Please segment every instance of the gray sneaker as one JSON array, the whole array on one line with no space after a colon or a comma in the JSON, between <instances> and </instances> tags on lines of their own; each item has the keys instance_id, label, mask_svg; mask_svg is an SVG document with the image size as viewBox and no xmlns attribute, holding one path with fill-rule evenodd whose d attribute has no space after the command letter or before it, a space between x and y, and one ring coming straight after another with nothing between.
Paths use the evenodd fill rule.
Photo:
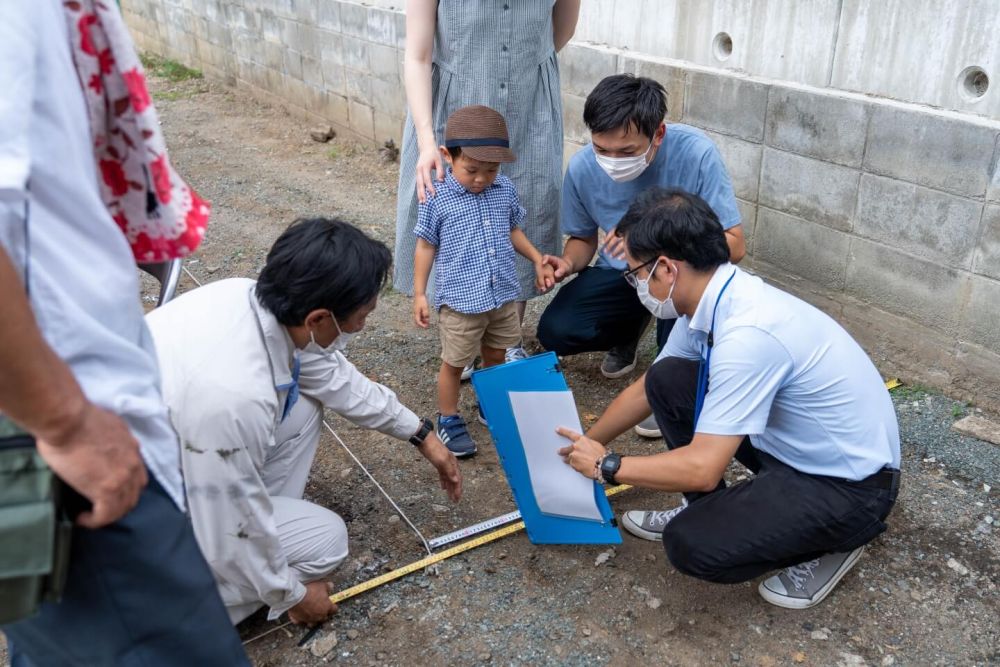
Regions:
<instances>
[{"instance_id":1,"label":"gray sneaker","mask_svg":"<svg viewBox=\"0 0 1000 667\"><path fill-rule=\"evenodd\" d=\"M781 607L793 609L805 609L820 603L833 589L840 580L855 564L864 550L864 546L849 552L827 554L819 558L790 567L759 583L759 593L766 601Z\"/></svg>"},{"instance_id":2,"label":"gray sneaker","mask_svg":"<svg viewBox=\"0 0 1000 667\"><path fill-rule=\"evenodd\" d=\"M606 354L602 363L601 372L605 377L613 379L621 377L632 371L636 365L638 341L634 341L633 343L617 346L610 349Z\"/></svg>"},{"instance_id":3,"label":"gray sneaker","mask_svg":"<svg viewBox=\"0 0 1000 667\"><path fill-rule=\"evenodd\" d=\"M653 439L663 437L654 415L651 415L634 427L635 432L642 437Z\"/></svg>"},{"instance_id":4,"label":"gray sneaker","mask_svg":"<svg viewBox=\"0 0 1000 667\"><path fill-rule=\"evenodd\" d=\"M529 356L526 350L520 345L505 349L505 363L527 359Z\"/></svg>"},{"instance_id":5,"label":"gray sneaker","mask_svg":"<svg viewBox=\"0 0 1000 667\"><path fill-rule=\"evenodd\" d=\"M687 500L682 498L682 504L670 510L660 511L647 511L637 510L625 512L622 517L622 526L630 533L637 537L652 541L662 541L662 533L669 522L688 506Z\"/></svg>"}]
</instances>

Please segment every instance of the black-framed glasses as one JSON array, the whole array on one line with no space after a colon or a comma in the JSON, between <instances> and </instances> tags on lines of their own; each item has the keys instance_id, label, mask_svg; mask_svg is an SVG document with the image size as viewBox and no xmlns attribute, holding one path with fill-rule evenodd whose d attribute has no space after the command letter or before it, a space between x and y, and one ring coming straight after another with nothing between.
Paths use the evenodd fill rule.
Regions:
<instances>
[{"instance_id":1,"label":"black-framed glasses","mask_svg":"<svg viewBox=\"0 0 1000 667\"><path fill-rule=\"evenodd\" d=\"M638 280L635 274L641 269L648 266L656 261L657 258L653 258L641 264L633 269L623 271L623 276L627 283L634 288L637 288Z\"/></svg>"}]
</instances>

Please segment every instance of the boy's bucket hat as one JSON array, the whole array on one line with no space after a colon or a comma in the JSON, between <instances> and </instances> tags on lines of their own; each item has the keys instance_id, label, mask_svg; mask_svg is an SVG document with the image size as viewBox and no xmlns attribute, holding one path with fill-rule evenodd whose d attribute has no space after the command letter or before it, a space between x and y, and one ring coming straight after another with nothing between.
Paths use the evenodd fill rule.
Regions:
<instances>
[{"instance_id":1,"label":"boy's bucket hat","mask_svg":"<svg viewBox=\"0 0 1000 667\"><path fill-rule=\"evenodd\" d=\"M461 108L452 113L447 121L445 137L445 148L459 147L465 155L471 158L486 162L506 163L515 161L516 157L510 149L507 127L503 116L491 108L480 105L474 105Z\"/></svg>"}]
</instances>

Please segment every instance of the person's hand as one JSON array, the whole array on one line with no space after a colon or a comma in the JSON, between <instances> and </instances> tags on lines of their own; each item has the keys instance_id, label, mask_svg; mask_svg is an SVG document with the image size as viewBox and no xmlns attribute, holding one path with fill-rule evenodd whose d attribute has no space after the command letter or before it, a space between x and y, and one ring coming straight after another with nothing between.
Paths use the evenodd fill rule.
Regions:
<instances>
[{"instance_id":1,"label":"person's hand","mask_svg":"<svg viewBox=\"0 0 1000 667\"><path fill-rule=\"evenodd\" d=\"M617 234L617 228L613 228L605 235L604 251L610 256L621 261L625 259L625 239Z\"/></svg>"},{"instance_id":2,"label":"person's hand","mask_svg":"<svg viewBox=\"0 0 1000 667\"><path fill-rule=\"evenodd\" d=\"M565 278L569 276L572 270L572 267L562 256L556 255L544 255L541 262L553 269L553 278L554 284L562 282Z\"/></svg>"},{"instance_id":3,"label":"person's hand","mask_svg":"<svg viewBox=\"0 0 1000 667\"><path fill-rule=\"evenodd\" d=\"M416 166L416 190L419 203L426 203L428 190L431 196L436 195L432 170L436 176L437 181L443 181L445 173L440 152L432 143L428 148L420 150Z\"/></svg>"},{"instance_id":4,"label":"person's hand","mask_svg":"<svg viewBox=\"0 0 1000 667\"><path fill-rule=\"evenodd\" d=\"M536 280L535 284L536 290L540 293L546 293L555 285L554 270L552 266L541 261L535 265Z\"/></svg>"},{"instance_id":5,"label":"person's hand","mask_svg":"<svg viewBox=\"0 0 1000 667\"><path fill-rule=\"evenodd\" d=\"M418 449L438 471L441 488L445 490L450 499L454 502L458 502L462 494L462 477L456 458L441 441L436 433L431 431Z\"/></svg>"},{"instance_id":6,"label":"person's hand","mask_svg":"<svg viewBox=\"0 0 1000 667\"><path fill-rule=\"evenodd\" d=\"M608 451L602 444L565 427L556 428L558 434L570 440L571 444L557 451L563 457L565 462L581 474L590 479L594 479L595 470L597 461Z\"/></svg>"},{"instance_id":7,"label":"person's hand","mask_svg":"<svg viewBox=\"0 0 1000 667\"><path fill-rule=\"evenodd\" d=\"M337 605L331 602L329 598L332 592L332 585L324 580L305 583L306 593L300 602L288 610L289 618L293 623L312 626L325 622L337 611Z\"/></svg>"},{"instance_id":8,"label":"person's hand","mask_svg":"<svg viewBox=\"0 0 1000 667\"><path fill-rule=\"evenodd\" d=\"M129 512L137 503L140 495L148 480L145 465L140 454L139 445L121 418L87 401L79 416L59 432L48 434L37 439L37 451L56 475L91 503L91 509L83 512L77 517L77 524L87 528L96 529L113 523Z\"/></svg>"},{"instance_id":9,"label":"person's hand","mask_svg":"<svg viewBox=\"0 0 1000 667\"><path fill-rule=\"evenodd\" d=\"M413 318L416 325L421 328L428 328L430 321L428 300L425 295L415 295L413 302Z\"/></svg>"}]
</instances>

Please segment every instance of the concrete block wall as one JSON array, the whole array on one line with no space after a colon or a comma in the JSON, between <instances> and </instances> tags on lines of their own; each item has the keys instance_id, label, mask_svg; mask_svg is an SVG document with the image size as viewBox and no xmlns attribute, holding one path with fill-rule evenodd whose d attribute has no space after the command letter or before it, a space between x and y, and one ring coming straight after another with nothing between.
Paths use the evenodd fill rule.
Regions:
<instances>
[{"instance_id":1,"label":"concrete block wall","mask_svg":"<svg viewBox=\"0 0 1000 667\"><path fill-rule=\"evenodd\" d=\"M829 89L784 82L575 41L560 54L564 109L566 160L590 138L581 120L584 97L602 77L614 72L631 72L659 80L669 92L668 120L699 126L717 143L729 169L739 201L749 253L744 265L816 304L845 324L887 373L935 386L1000 411L1000 139L1000 124L995 120ZM338 0L123 0L125 15L140 47L171 57L304 114L331 122L339 129L373 142L400 138L406 108L401 68L405 26L401 10Z\"/></svg>"}]
</instances>

